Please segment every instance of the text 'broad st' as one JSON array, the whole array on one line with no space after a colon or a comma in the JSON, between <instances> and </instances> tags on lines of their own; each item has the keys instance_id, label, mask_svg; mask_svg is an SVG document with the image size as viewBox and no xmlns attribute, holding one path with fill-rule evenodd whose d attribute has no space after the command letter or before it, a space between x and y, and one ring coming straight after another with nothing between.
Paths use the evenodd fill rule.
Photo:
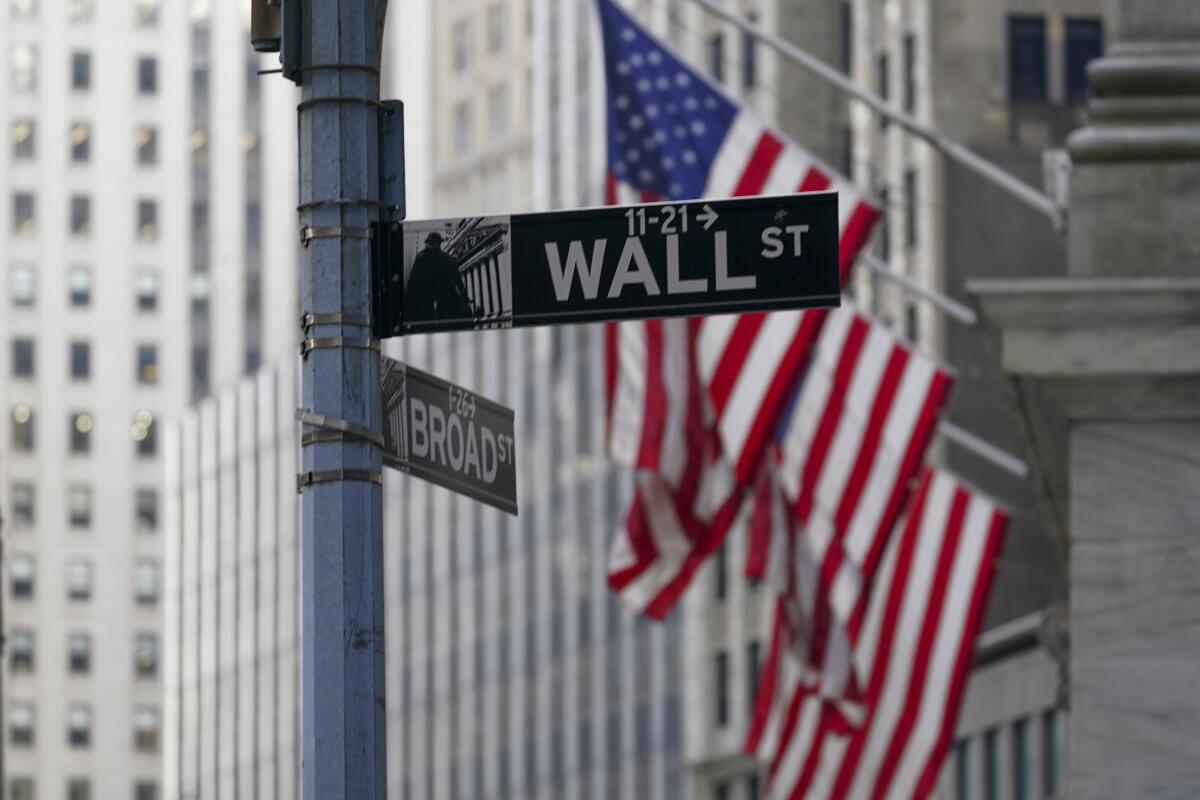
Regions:
<instances>
[{"instance_id":1,"label":"text 'broad st'","mask_svg":"<svg viewBox=\"0 0 1200 800\"><path fill-rule=\"evenodd\" d=\"M463 388L384 356L381 361L384 425L384 463L514 514L517 512L514 419L513 411Z\"/></svg>"},{"instance_id":2,"label":"text 'broad st'","mask_svg":"<svg viewBox=\"0 0 1200 800\"><path fill-rule=\"evenodd\" d=\"M833 191L782 196L642 205L506 216L456 218L391 224L377 234L376 264L380 336L470 329L838 306L839 295L837 196Z\"/></svg>"}]
</instances>

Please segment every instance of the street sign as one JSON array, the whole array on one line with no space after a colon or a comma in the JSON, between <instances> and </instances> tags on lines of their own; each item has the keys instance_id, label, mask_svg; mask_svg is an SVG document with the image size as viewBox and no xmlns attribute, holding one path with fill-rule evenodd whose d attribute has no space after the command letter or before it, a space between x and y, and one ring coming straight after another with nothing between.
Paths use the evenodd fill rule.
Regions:
<instances>
[{"instance_id":1,"label":"street sign","mask_svg":"<svg viewBox=\"0 0 1200 800\"><path fill-rule=\"evenodd\" d=\"M780 196L592 208L584 210L487 217L470 217L383 224L376 230L377 332L381 337L456 330L837 306L840 298L837 196L834 191Z\"/></svg>"},{"instance_id":2,"label":"street sign","mask_svg":"<svg viewBox=\"0 0 1200 800\"><path fill-rule=\"evenodd\" d=\"M514 415L512 410L447 381L384 356L381 360L384 425L384 464L492 505L513 515L517 515Z\"/></svg>"}]
</instances>

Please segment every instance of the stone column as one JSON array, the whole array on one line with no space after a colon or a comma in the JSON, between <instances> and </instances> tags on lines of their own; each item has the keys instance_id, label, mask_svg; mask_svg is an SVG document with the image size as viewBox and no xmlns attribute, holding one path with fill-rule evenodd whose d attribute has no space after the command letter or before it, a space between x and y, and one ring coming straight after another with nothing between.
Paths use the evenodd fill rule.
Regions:
<instances>
[{"instance_id":1,"label":"stone column","mask_svg":"<svg viewBox=\"0 0 1200 800\"><path fill-rule=\"evenodd\" d=\"M968 286L998 337L1002 363L1013 384L1043 513L1068 554L1070 574L1068 684L1070 719L1068 750L1069 795L1078 798L1200 797L1200 0L1117 0L1117 24L1107 56L1090 68L1090 124L1070 138L1074 166L1068 224L1068 278L977 282Z\"/></svg>"}]
</instances>

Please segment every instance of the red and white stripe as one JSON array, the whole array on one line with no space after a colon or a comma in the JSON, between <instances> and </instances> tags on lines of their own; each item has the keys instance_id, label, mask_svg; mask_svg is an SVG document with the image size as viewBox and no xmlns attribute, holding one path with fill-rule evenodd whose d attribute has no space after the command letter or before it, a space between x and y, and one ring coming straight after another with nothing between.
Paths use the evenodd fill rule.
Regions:
<instances>
[{"instance_id":1,"label":"red and white stripe","mask_svg":"<svg viewBox=\"0 0 1200 800\"><path fill-rule=\"evenodd\" d=\"M723 446L741 482L748 483L773 431L773 424L803 369L809 352L819 333L826 312L819 310L705 318L701 324L697 346L700 376L712 399ZM795 143L763 125L750 112L742 110L736 118L710 172L705 196L715 197L789 193L833 189L839 192L840 267L844 284L853 263L879 217L879 210L846 180Z\"/></svg>"},{"instance_id":2,"label":"red and white stripe","mask_svg":"<svg viewBox=\"0 0 1200 800\"><path fill-rule=\"evenodd\" d=\"M704 407L696 378L692 353L694 322L684 319L667 319L606 325L606 356L610 454L617 463L629 467L652 470L663 474L672 488L678 488L689 456L698 453L703 445Z\"/></svg>"},{"instance_id":3,"label":"red and white stripe","mask_svg":"<svg viewBox=\"0 0 1200 800\"><path fill-rule=\"evenodd\" d=\"M626 603L653 618L662 619L673 609L704 561L720 547L741 510L743 495L733 491L729 470L721 459L709 456L701 463L689 462L679 488L670 487L662 475L646 470L638 471L634 499L609 550L608 579L610 587Z\"/></svg>"},{"instance_id":4,"label":"red and white stripe","mask_svg":"<svg viewBox=\"0 0 1200 800\"><path fill-rule=\"evenodd\" d=\"M750 536L770 549L770 554L762 559L749 552L746 567L747 575L764 578L776 601L764 612L765 638L771 643L764 661L745 746L747 751L769 762L773 760L783 739L789 735L797 719L787 714L799 687L804 687L804 692L827 697L848 724L861 720L859 697L847 689L851 655L849 636L839 627L826 639L820 661L814 658L811 639L820 605L818 563L809 540L798 529L782 488L777 465L771 469L773 477L768 486L756 485L755 513Z\"/></svg>"},{"instance_id":5,"label":"red and white stripe","mask_svg":"<svg viewBox=\"0 0 1200 800\"><path fill-rule=\"evenodd\" d=\"M839 541L848 556L869 579L907 497L954 381L949 371L911 348L876 321L852 308L845 307L831 312L782 440L780 474L783 486L800 524L822 554L829 550L828 542Z\"/></svg>"},{"instance_id":6,"label":"red and white stripe","mask_svg":"<svg viewBox=\"0 0 1200 800\"><path fill-rule=\"evenodd\" d=\"M849 727L833 705L797 685L787 722L791 723L775 755L768 792L769 797L883 798L888 797L922 798L931 794L951 739L989 589L1008 520L1004 512L945 473L927 469L897 535L889 543L853 655L864 680L865 716L860 725Z\"/></svg>"},{"instance_id":7,"label":"red and white stripe","mask_svg":"<svg viewBox=\"0 0 1200 800\"><path fill-rule=\"evenodd\" d=\"M775 627L787 626L795 672L807 674L811 691L842 703L842 715L853 720L857 709L857 687L849 656L857 636L859 617L869 595L877 562L911 489L952 383L950 375L929 359L913 352L883 327L858 312L844 308L831 313L779 449L776 492L787 496L785 515L802 531L793 537L788 553L789 580L782 593L785 603L772 611ZM747 573L761 571L768 527L777 536L778 522L758 522L762 514L756 514L747 559ZM770 698L759 697L757 714L748 736L748 747L756 748L765 726L779 726L766 709ZM772 646L766 663L775 671L783 668L770 662L782 653ZM779 617L788 604L794 609L790 616Z\"/></svg>"},{"instance_id":8,"label":"red and white stripe","mask_svg":"<svg viewBox=\"0 0 1200 800\"><path fill-rule=\"evenodd\" d=\"M611 550L610 583L641 609L669 610L702 560L720 544L734 520L779 419L810 356L827 312L798 311L678 320L624 322L607 327L607 348L610 452L619 464L659 473L663 481L650 487L639 475L637 498ZM848 183L795 144L769 130L744 110L738 115L712 167L705 195L716 197L838 189L842 272L844 278L878 217L878 211ZM609 203L655 202L661 198L609 177L606 194ZM700 445L712 430L717 431L718 445ZM683 540L692 541L691 553L683 556ZM649 553L661 553L662 565L649 560Z\"/></svg>"}]
</instances>

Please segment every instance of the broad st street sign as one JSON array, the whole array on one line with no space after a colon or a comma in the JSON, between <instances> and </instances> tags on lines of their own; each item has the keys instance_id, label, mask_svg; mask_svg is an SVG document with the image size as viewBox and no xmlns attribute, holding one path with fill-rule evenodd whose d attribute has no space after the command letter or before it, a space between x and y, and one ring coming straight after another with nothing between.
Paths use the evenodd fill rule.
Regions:
<instances>
[{"instance_id":1,"label":"broad st street sign","mask_svg":"<svg viewBox=\"0 0 1200 800\"><path fill-rule=\"evenodd\" d=\"M821 192L781 196L655 204L504 216L457 218L385 224L376 230L377 333L382 337L456 330L838 306L839 294L837 193Z\"/></svg>"},{"instance_id":2,"label":"broad st street sign","mask_svg":"<svg viewBox=\"0 0 1200 800\"><path fill-rule=\"evenodd\" d=\"M384 464L409 473L494 506L511 514L517 514L514 411L463 388L384 356L381 360L384 425Z\"/></svg>"}]
</instances>

